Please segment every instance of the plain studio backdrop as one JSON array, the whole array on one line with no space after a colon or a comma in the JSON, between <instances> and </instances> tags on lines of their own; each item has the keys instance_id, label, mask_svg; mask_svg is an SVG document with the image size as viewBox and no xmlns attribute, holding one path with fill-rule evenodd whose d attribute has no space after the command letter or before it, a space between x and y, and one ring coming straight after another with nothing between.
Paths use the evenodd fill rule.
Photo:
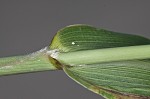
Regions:
<instances>
[{"instance_id":1,"label":"plain studio backdrop","mask_svg":"<svg viewBox=\"0 0 150 99\"><path fill-rule=\"evenodd\" d=\"M150 37L150 0L0 0L0 57L16 55L30 53L37 50L49 45L53 37L58 30L68 25L75 24L87 24L92 25L96 27L103 28L114 31L132 34L136 34L141 35L146 37ZM62 71L48 71L42 72L35 73L6 76L0 77L0 99L103 99L102 97L84 88L75 82L71 79Z\"/></svg>"}]
</instances>

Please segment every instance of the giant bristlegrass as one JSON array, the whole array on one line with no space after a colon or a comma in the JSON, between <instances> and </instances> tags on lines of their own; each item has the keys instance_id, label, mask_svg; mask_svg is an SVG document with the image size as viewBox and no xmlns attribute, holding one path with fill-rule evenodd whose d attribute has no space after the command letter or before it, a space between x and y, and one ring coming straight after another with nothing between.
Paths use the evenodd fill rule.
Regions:
<instances>
[{"instance_id":1,"label":"giant bristlegrass","mask_svg":"<svg viewBox=\"0 0 150 99\"><path fill-rule=\"evenodd\" d=\"M8 75L22 73L51 70L63 70L67 75L78 83L90 90L98 94L99 94L108 99L146 99L150 98L150 39L139 36L114 32L103 29L93 28L95 27L84 25L73 25L66 27L57 32L50 45L38 51L28 55L15 56L0 58L0 75Z\"/></svg>"}]
</instances>

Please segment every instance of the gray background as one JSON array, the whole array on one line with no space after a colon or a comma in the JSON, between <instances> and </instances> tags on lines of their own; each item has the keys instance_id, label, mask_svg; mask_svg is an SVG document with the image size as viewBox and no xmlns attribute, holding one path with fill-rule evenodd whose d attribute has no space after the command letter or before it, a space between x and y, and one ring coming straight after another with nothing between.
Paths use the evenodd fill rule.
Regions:
<instances>
[{"instance_id":1,"label":"gray background","mask_svg":"<svg viewBox=\"0 0 150 99\"><path fill-rule=\"evenodd\" d=\"M142 35L148 37L150 36L150 0L0 0L0 57L16 55L28 53L38 50L48 45L57 31L61 28L67 25L74 24L87 24L115 31ZM61 71L54 71L50 72L44 72L25 74L8 76L0 77L0 99L103 99L98 95L93 93L82 87L76 83L68 77Z\"/></svg>"}]
</instances>

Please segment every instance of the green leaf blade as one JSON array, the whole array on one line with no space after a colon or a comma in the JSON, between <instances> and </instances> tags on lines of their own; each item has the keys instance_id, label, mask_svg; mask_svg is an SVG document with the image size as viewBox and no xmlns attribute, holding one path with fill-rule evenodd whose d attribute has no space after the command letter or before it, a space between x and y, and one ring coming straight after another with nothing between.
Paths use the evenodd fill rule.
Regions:
<instances>
[{"instance_id":1,"label":"green leaf blade","mask_svg":"<svg viewBox=\"0 0 150 99\"><path fill-rule=\"evenodd\" d=\"M135 35L121 33L110 31L103 29L99 29L91 26L85 25L73 25L64 28L57 32L56 36L54 37L50 46L50 50L57 49L61 52L60 53L57 58L60 63L61 61L61 63L66 74L78 83L82 85L92 91L103 96L104 97L110 99L146 99L150 98L150 74L149 47L145 48L141 47L145 45L146 46L150 44L150 39ZM134 46L133 50L128 53L123 47L125 47L129 50L129 46ZM88 57L92 54L86 53L91 51L93 51L92 50L96 52L92 57ZM146 56L147 54L147 57L143 58L134 58L136 53L137 57L142 56ZM106 50L110 50L110 54L106 52L105 54L102 50L99 49L103 49L104 51L105 52ZM89 59L89 61L83 61L82 58ZM136 46L138 47L138 45L143 45L137 49L139 50L136 50ZM119 58L127 58L124 61L120 59L119 61ZM108 48L115 48L117 49L112 50ZM98 49L99 50L98 55L96 51ZM120 55L117 54L118 51L120 51ZM97 59L96 63L91 60L96 60ZM129 56L126 57L126 52ZM108 60L107 56L111 59L107 61ZM140 52L141 53L137 52L136 51L140 50ZM132 53L131 57L130 57L130 52ZM112 60L117 59L118 59L118 60L112 61ZM141 51L139 48L143 48ZM145 55L141 54L145 52ZM80 61L78 61L74 60L76 59ZM101 55L103 56L101 58L100 55ZM133 55L133 59L129 59L132 58L132 57ZM120 46L120 50L118 50ZM95 58L94 56L98 56ZM122 52L122 57L121 55ZM74 61L76 62L71 62Z\"/></svg>"},{"instance_id":2,"label":"green leaf blade","mask_svg":"<svg viewBox=\"0 0 150 99\"><path fill-rule=\"evenodd\" d=\"M57 32L56 36L54 37L52 42L50 46L50 49L58 49L62 52L68 52L73 51L86 50L97 49L106 48L121 47L126 46L141 45L145 45L150 44L150 40L146 38L139 36L128 34L121 33L109 31L108 30L100 29L91 26L85 25L73 25L66 27Z\"/></svg>"},{"instance_id":3,"label":"green leaf blade","mask_svg":"<svg viewBox=\"0 0 150 99\"><path fill-rule=\"evenodd\" d=\"M105 96L99 91L103 90L109 93L113 96L112 97L130 97L137 99L134 97L140 97L140 99L149 98L150 98L150 71L150 64L145 62L142 62L137 60L135 61L129 61L117 62L105 63L88 65L78 66L73 66L69 68L67 68L66 73L72 78L82 85L95 92L96 91L90 88L94 88L90 86L94 86L99 88L96 90L98 94ZM87 83L92 84L89 86L86 85L88 84L83 83L79 80L78 79L80 79ZM77 76L77 79L74 79L76 78ZM115 98L113 99L118 99L116 98ZM108 96L107 98L109 99ZM111 91L113 92L110 92Z\"/></svg>"}]
</instances>

